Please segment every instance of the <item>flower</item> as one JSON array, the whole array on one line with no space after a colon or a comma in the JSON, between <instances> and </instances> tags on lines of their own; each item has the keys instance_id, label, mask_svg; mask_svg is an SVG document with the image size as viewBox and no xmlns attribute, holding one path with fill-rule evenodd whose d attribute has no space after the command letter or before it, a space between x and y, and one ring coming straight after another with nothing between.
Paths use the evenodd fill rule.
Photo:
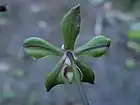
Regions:
<instances>
[{"instance_id":1,"label":"flower","mask_svg":"<svg viewBox=\"0 0 140 105\"><path fill-rule=\"evenodd\" d=\"M51 44L46 40L36 37L31 37L25 40L23 46L25 51L33 57L33 58L38 59L46 57L52 55L61 57L60 61L57 63L52 72L49 73L46 79L45 85L46 87L46 91L50 91L53 87L59 84L71 83L75 82L79 83L82 82L86 82L92 84L94 84L95 80L95 74L93 70L87 65L81 61L79 61L79 56L83 56L99 57L105 54L110 46L111 42L109 38L104 37L103 35L99 35L93 38L86 43L78 47L75 47L75 43L77 39L78 34L79 35L81 23L80 6L79 4L69 10L62 20L61 26L63 39L64 39L64 46L63 44L61 48L59 48Z\"/></svg>"}]
</instances>

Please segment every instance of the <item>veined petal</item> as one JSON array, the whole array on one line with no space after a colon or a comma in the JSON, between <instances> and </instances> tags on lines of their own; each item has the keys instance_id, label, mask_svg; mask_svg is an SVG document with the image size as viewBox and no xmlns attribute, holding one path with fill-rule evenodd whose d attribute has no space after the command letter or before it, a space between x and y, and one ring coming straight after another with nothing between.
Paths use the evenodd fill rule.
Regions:
<instances>
[{"instance_id":1,"label":"veined petal","mask_svg":"<svg viewBox=\"0 0 140 105\"><path fill-rule=\"evenodd\" d=\"M75 42L78 35L80 31L81 20L80 13L80 6L79 4L75 6L64 16L63 20L62 18L61 30L62 28L62 33L64 41L64 49L67 50L73 50L74 48Z\"/></svg>"},{"instance_id":2,"label":"veined petal","mask_svg":"<svg viewBox=\"0 0 140 105\"><path fill-rule=\"evenodd\" d=\"M89 41L85 44L79 47L74 50L74 54L77 56L85 55L94 57L98 57L104 55L107 51L110 46L111 42L110 39L105 37L101 35L99 35L93 38L93 39Z\"/></svg>"},{"instance_id":3,"label":"veined petal","mask_svg":"<svg viewBox=\"0 0 140 105\"><path fill-rule=\"evenodd\" d=\"M31 37L29 38L24 41L24 45L23 46L25 51L32 56L32 57L37 59L51 55L62 56L63 52L62 50L58 48L51 44L47 41L37 37Z\"/></svg>"}]
</instances>

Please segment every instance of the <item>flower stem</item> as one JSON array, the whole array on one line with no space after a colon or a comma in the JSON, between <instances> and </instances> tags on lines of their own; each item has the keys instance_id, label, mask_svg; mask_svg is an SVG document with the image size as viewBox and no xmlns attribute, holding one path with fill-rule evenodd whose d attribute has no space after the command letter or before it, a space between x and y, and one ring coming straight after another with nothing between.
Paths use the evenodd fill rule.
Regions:
<instances>
[{"instance_id":1,"label":"flower stem","mask_svg":"<svg viewBox=\"0 0 140 105\"><path fill-rule=\"evenodd\" d=\"M73 52L67 51L67 55L70 59L72 68L74 74L74 78L80 92L82 99L83 105L89 105L86 95L84 91L84 89L82 85L81 80L80 74L76 67L76 66L73 54L71 53Z\"/></svg>"}]
</instances>

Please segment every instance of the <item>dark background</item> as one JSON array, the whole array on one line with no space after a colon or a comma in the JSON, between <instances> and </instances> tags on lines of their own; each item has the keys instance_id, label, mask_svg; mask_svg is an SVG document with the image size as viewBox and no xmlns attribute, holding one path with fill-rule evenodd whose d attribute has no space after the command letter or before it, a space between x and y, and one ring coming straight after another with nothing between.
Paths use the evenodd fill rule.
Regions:
<instances>
[{"instance_id":1,"label":"dark background","mask_svg":"<svg viewBox=\"0 0 140 105\"><path fill-rule=\"evenodd\" d=\"M28 55L23 52L22 44L25 39L32 36L36 36L47 40L51 43L59 47L63 44L63 39L62 41L60 22L66 12L73 6L80 3L81 5L81 10L82 24L81 29L80 36L76 45L80 45L85 43L93 37L96 36L95 27L98 14L100 14L100 17L105 17L107 11L103 8L103 4L98 5L95 6L94 0L40 0L0 0L0 4L8 3L8 13L0 15L0 105L82 105L81 101L80 94L75 86L71 85L69 86L59 85L53 88L51 92L46 92L44 84L47 73L51 71L60 58L58 57L51 57L34 61ZM112 39L111 47L105 56L98 58L81 58L85 61L95 70L96 76L96 85L83 84L90 105L140 105L140 81L139 83L140 75L140 69L139 62L140 58L139 54L132 50L127 47L127 42L131 39L128 39L127 33L129 29L129 24L125 21L121 21L117 18L112 25L106 18L104 25L102 25L102 34Z\"/></svg>"}]
</instances>

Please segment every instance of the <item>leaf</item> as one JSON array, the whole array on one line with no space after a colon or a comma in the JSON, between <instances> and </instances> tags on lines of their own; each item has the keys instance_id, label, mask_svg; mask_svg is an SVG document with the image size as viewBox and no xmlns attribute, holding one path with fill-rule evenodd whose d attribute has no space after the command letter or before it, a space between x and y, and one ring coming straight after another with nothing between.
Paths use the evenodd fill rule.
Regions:
<instances>
[{"instance_id":1,"label":"leaf","mask_svg":"<svg viewBox=\"0 0 140 105\"><path fill-rule=\"evenodd\" d=\"M93 39L89 41L85 44L79 47L74 50L74 54L77 56L85 55L94 57L98 57L104 55L107 51L110 46L111 42L110 39L105 37L101 35L99 35L93 38Z\"/></svg>"},{"instance_id":2,"label":"leaf","mask_svg":"<svg viewBox=\"0 0 140 105\"><path fill-rule=\"evenodd\" d=\"M86 82L92 84L94 84L95 79L95 75L92 69L87 65L83 63L78 61L77 59L75 62L77 66L81 71L83 75L82 82Z\"/></svg>"},{"instance_id":3,"label":"leaf","mask_svg":"<svg viewBox=\"0 0 140 105\"><path fill-rule=\"evenodd\" d=\"M80 14L80 6L79 4L75 6L64 16L64 18L62 20L61 26L64 42L64 49L67 50L73 50L74 48L75 42L80 30L81 19Z\"/></svg>"},{"instance_id":4,"label":"leaf","mask_svg":"<svg viewBox=\"0 0 140 105\"><path fill-rule=\"evenodd\" d=\"M128 38L133 39L140 39L140 29L133 29L135 30L130 30L128 33Z\"/></svg>"},{"instance_id":5,"label":"leaf","mask_svg":"<svg viewBox=\"0 0 140 105\"><path fill-rule=\"evenodd\" d=\"M37 37L31 37L29 38L24 41L24 45L23 45L26 52L32 56L32 57L37 59L51 55L62 56L63 53L62 53L61 49L60 49L49 43L47 41Z\"/></svg>"},{"instance_id":6,"label":"leaf","mask_svg":"<svg viewBox=\"0 0 140 105\"><path fill-rule=\"evenodd\" d=\"M132 23L130 27L130 30L128 32L128 38L131 39L140 39L140 23L136 22L138 23Z\"/></svg>"},{"instance_id":7,"label":"leaf","mask_svg":"<svg viewBox=\"0 0 140 105\"><path fill-rule=\"evenodd\" d=\"M52 72L48 74L48 75L45 82L46 91L50 91L53 87L59 84L64 84L64 83L61 76L61 71L64 65L65 59L66 58L62 58L57 64Z\"/></svg>"}]
</instances>

